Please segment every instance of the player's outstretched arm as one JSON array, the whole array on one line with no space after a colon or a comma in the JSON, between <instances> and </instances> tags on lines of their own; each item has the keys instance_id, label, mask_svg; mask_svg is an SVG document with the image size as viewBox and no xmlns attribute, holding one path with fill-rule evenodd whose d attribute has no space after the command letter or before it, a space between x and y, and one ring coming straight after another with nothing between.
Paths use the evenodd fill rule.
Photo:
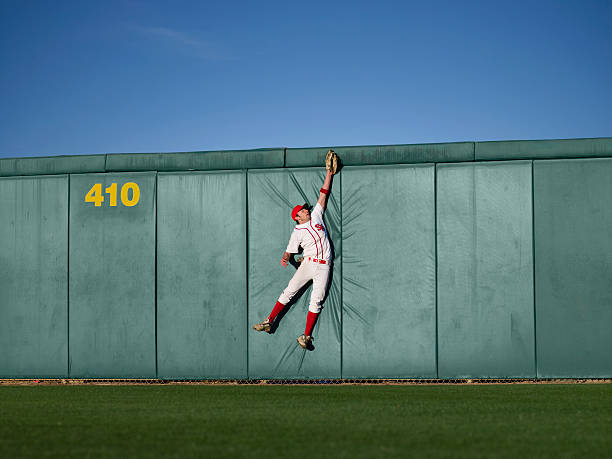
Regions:
<instances>
[{"instance_id":1,"label":"player's outstretched arm","mask_svg":"<svg viewBox=\"0 0 612 459\"><path fill-rule=\"evenodd\" d=\"M319 205L325 210L327 198L331 185L333 176L333 172L327 169L325 180L321 189L320 194L318 200Z\"/></svg>"},{"instance_id":2,"label":"player's outstretched arm","mask_svg":"<svg viewBox=\"0 0 612 459\"><path fill-rule=\"evenodd\" d=\"M334 151L331 148L326 155L325 163L327 172L324 182L323 186L320 190L320 194L319 196L318 203L324 211L326 206L327 197L329 193L333 176L339 169L339 159Z\"/></svg>"}]
</instances>

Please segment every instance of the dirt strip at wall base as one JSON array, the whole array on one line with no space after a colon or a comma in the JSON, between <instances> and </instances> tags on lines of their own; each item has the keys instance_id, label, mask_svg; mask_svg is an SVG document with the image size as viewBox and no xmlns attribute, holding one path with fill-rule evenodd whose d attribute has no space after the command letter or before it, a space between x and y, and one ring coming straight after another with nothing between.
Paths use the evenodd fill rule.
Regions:
<instances>
[{"instance_id":1,"label":"dirt strip at wall base","mask_svg":"<svg viewBox=\"0 0 612 459\"><path fill-rule=\"evenodd\" d=\"M0 386L47 386L76 385L179 385L437 385L520 384L612 384L612 379L604 379L599 379L345 379L297 380L293 379L281 380L251 379L237 380L172 380L150 379L0 379Z\"/></svg>"}]
</instances>

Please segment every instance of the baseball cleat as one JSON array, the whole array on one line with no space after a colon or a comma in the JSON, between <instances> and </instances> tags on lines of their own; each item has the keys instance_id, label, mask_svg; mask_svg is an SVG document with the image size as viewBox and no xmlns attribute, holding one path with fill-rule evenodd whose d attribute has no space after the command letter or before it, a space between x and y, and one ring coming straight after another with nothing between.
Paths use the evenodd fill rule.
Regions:
<instances>
[{"instance_id":1,"label":"baseball cleat","mask_svg":"<svg viewBox=\"0 0 612 459\"><path fill-rule=\"evenodd\" d=\"M304 349L312 349L312 337L310 336L302 335L297 338L297 340L298 344Z\"/></svg>"},{"instance_id":2,"label":"baseball cleat","mask_svg":"<svg viewBox=\"0 0 612 459\"><path fill-rule=\"evenodd\" d=\"M263 322L253 325L253 329L257 331L263 331L269 333L271 333L271 327L272 325L268 318L263 321Z\"/></svg>"}]
</instances>

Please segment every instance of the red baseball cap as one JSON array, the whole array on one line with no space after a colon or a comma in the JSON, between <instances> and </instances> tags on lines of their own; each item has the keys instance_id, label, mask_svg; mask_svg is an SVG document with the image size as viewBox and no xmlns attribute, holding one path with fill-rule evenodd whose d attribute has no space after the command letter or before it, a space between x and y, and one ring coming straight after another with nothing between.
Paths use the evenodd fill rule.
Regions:
<instances>
[{"instance_id":1,"label":"red baseball cap","mask_svg":"<svg viewBox=\"0 0 612 459\"><path fill-rule=\"evenodd\" d=\"M298 205L294 207L291 213L291 216L293 220L296 220L297 213L304 208L307 208L307 204L306 203L302 205Z\"/></svg>"}]
</instances>

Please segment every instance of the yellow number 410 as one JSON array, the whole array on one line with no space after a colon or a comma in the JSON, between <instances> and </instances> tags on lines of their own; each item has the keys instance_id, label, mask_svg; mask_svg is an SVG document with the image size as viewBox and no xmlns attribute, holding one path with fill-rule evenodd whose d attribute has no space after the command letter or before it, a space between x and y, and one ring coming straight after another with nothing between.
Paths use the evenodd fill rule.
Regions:
<instances>
[{"instance_id":1,"label":"yellow number 410","mask_svg":"<svg viewBox=\"0 0 612 459\"><path fill-rule=\"evenodd\" d=\"M128 182L122 186L120 195L122 204L128 207L134 206L138 203L140 196L140 190L137 184L133 182ZM105 199L104 195L102 193L102 183L95 183L85 196L85 202L93 202L95 207L100 207ZM117 206L117 191L118 187L117 183L113 183L105 189L105 193L109 195L109 205L113 207Z\"/></svg>"}]
</instances>

